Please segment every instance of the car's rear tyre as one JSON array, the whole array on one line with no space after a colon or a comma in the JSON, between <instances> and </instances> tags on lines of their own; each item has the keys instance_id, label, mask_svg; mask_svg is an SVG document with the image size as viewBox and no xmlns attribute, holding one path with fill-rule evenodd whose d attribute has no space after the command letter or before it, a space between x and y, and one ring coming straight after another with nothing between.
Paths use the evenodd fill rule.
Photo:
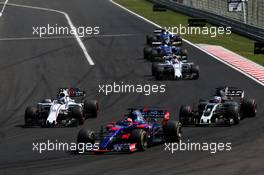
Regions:
<instances>
[{"instance_id":1,"label":"car's rear tyre","mask_svg":"<svg viewBox=\"0 0 264 175\"><path fill-rule=\"evenodd\" d=\"M191 70L192 75L192 79L196 80L197 79L199 78L199 67L197 64L196 66L192 65Z\"/></svg>"},{"instance_id":2,"label":"car's rear tyre","mask_svg":"<svg viewBox=\"0 0 264 175\"><path fill-rule=\"evenodd\" d=\"M181 49L180 53L181 57L186 58L184 60L188 59L187 58L188 53L187 49Z\"/></svg>"},{"instance_id":3,"label":"car's rear tyre","mask_svg":"<svg viewBox=\"0 0 264 175\"><path fill-rule=\"evenodd\" d=\"M83 125L85 121L85 117L84 119L82 108L79 106L74 106L71 110L71 112L72 118L76 119L76 125Z\"/></svg>"},{"instance_id":4,"label":"car's rear tyre","mask_svg":"<svg viewBox=\"0 0 264 175\"><path fill-rule=\"evenodd\" d=\"M151 36L147 35L146 38L146 44L150 45L151 43Z\"/></svg>"},{"instance_id":5,"label":"car's rear tyre","mask_svg":"<svg viewBox=\"0 0 264 175\"><path fill-rule=\"evenodd\" d=\"M164 77L163 76L164 68L162 67L157 67L155 74L156 81L157 80L163 80Z\"/></svg>"},{"instance_id":6,"label":"car's rear tyre","mask_svg":"<svg viewBox=\"0 0 264 175\"><path fill-rule=\"evenodd\" d=\"M85 118L91 117L92 118L96 118L98 115L99 105L97 101L96 100L92 100L90 101L84 101L84 112Z\"/></svg>"},{"instance_id":7,"label":"car's rear tyre","mask_svg":"<svg viewBox=\"0 0 264 175\"><path fill-rule=\"evenodd\" d=\"M179 119L180 123L185 124L195 124L196 120L195 122L195 119L192 114L192 110L191 106L181 106L179 114Z\"/></svg>"},{"instance_id":8,"label":"car's rear tyre","mask_svg":"<svg viewBox=\"0 0 264 175\"><path fill-rule=\"evenodd\" d=\"M181 140L182 134L182 126L180 122L176 121L168 121L164 128L163 128L165 135L167 139L165 140L168 142L179 142Z\"/></svg>"},{"instance_id":9,"label":"car's rear tyre","mask_svg":"<svg viewBox=\"0 0 264 175\"><path fill-rule=\"evenodd\" d=\"M37 108L32 106L30 106L26 108L25 113L24 119L25 123L26 128L27 127L31 127L36 123L37 117Z\"/></svg>"},{"instance_id":10,"label":"car's rear tyre","mask_svg":"<svg viewBox=\"0 0 264 175\"><path fill-rule=\"evenodd\" d=\"M153 43L151 42L157 42L159 40L157 36L152 36L151 41L150 45L151 44Z\"/></svg>"},{"instance_id":11,"label":"car's rear tyre","mask_svg":"<svg viewBox=\"0 0 264 175\"><path fill-rule=\"evenodd\" d=\"M227 107L226 112L226 118L227 118L231 121L233 121L233 123L228 123L231 125L235 125L239 124L240 120L240 118L238 108L236 105L231 105Z\"/></svg>"},{"instance_id":12,"label":"car's rear tyre","mask_svg":"<svg viewBox=\"0 0 264 175\"><path fill-rule=\"evenodd\" d=\"M241 115L243 118L248 117L255 117L257 112L257 104L255 100L253 99L243 99L240 106L240 111Z\"/></svg>"},{"instance_id":13,"label":"car's rear tyre","mask_svg":"<svg viewBox=\"0 0 264 175\"><path fill-rule=\"evenodd\" d=\"M156 60L159 55L158 51L156 50L152 50L151 53L151 59L150 57L151 61L155 62L153 61L157 61Z\"/></svg>"},{"instance_id":14,"label":"car's rear tyre","mask_svg":"<svg viewBox=\"0 0 264 175\"><path fill-rule=\"evenodd\" d=\"M149 59L150 57L150 56L152 49L151 47L146 47L143 49L143 53L144 59Z\"/></svg>"},{"instance_id":15,"label":"car's rear tyre","mask_svg":"<svg viewBox=\"0 0 264 175\"><path fill-rule=\"evenodd\" d=\"M158 63L152 63L152 76L155 76L157 72Z\"/></svg>"},{"instance_id":16,"label":"car's rear tyre","mask_svg":"<svg viewBox=\"0 0 264 175\"><path fill-rule=\"evenodd\" d=\"M135 142L136 144L137 150L140 151L144 151L146 150L148 145L147 138L147 134L145 130L141 129L134 129L131 134L132 138L132 142Z\"/></svg>"}]
</instances>

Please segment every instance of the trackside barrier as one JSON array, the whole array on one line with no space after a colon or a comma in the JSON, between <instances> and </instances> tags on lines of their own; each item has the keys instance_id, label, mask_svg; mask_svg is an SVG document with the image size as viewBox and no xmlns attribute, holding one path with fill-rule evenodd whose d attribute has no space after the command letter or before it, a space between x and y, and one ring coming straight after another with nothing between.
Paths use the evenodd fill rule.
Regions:
<instances>
[{"instance_id":1,"label":"trackside barrier","mask_svg":"<svg viewBox=\"0 0 264 175\"><path fill-rule=\"evenodd\" d=\"M259 28L249 25L218 15L208 12L207 12L180 4L170 0L147 0L153 3L166 6L168 9L180 12L192 17L197 18L202 18L206 19L206 21L214 25L219 26L231 27L233 32L234 32L252 39L253 40L261 42L264 42L264 29Z\"/></svg>"}]
</instances>

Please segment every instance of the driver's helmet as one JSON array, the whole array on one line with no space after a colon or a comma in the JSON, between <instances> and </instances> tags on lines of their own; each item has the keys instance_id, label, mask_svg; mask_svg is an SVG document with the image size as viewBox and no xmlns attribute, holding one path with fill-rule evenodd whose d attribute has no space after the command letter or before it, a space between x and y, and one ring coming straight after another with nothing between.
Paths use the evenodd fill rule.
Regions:
<instances>
[{"instance_id":1,"label":"driver's helmet","mask_svg":"<svg viewBox=\"0 0 264 175\"><path fill-rule=\"evenodd\" d=\"M168 36L164 36L163 41L163 45L169 45L170 41L170 38Z\"/></svg>"},{"instance_id":2,"label":"driver's helmet","mask_svg":"<svg viewBox=\"0 0 264 175\"><path fill-rule=\"evenodd\" d=\"M174 60L178 60L178 59L177 55L174 55L172 56Z\"/></svg>"},{"instance_id":3,"label":"driver's helmet","mask_svg":"<svg viewBox=\"0 0 264 175\"><path fill-rule=\"evenodd\" d=\"M210 100L211 103L221 103L221 97L219 96L214 96L213 99Z\"/></svg>"},{"instance_id":4,"label":"driver's helmet","mask_svg":"<svg viewBox=\"0 0 264 175\"><path fill-rule=\"evenodd\" d=\"M134 121L130 118L127 118L126 120L127 122L132 123Z\"/></svg>"},{"instance_id":5,"label":"driver's helmet","mask_svg":"<svg viewBox=\"0 0 264 175\"><path fill-rule=\"evenodd\" d=\"M63 104L65 103L65 96L66 96L64 92L61 92L58 96L58 103Z\"/></svg>"},{"instance_id":6,"label":"driver's helmet","mask_svg":"<svg viewBox=\"0 0 264 175\"><path fill-rule=\"evenodd\" d=\"M131 112L130 117L133 121L133 122L137 122L141 123L145 122L144 117L143 119L142 113L138 110L134 110L136 111Z\"/></svg>"},{"instance_id":7,"label":"driver's helmet","mask_svg":"<svg viewBox=\"0 0 264 175\"><path fill-rule=\"evenodd\" d=\"M179 64L180 63L178 59L172 59L172 63L175 64Z\"/></svg>"},{"instance_id":8,"label":"driver's helmet","mask_svg":"<svg viewBox=\"0 0 264 175\"><path fill-rule=\"evenodd\" d=\"M162 43L163 46L166 47L168 46L169 42L170 41L163 40Z\"/></svg>"}]
</instances>

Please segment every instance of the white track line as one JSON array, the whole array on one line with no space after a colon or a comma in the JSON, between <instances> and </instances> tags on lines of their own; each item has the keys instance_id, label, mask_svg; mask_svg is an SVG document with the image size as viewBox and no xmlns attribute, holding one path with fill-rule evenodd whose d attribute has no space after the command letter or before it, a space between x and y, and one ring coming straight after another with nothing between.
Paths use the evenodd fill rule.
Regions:
<instances>
[{"instance_id":1,"label":"white track line","mask_svg":"<svg viewBox=\"0 0 264 175\"><path fill-rule=\"evenodd\" d=\"M264 83L263 83L254 77L253 77L249 75L245 72L224 61L221 59L210 53L196 45L185 39L182 40L184 41L190 45L191 45L196 48L202 51L212 57L216 59L226 65L234 69L251 79L263 86L264 86ZM159 28L163 28L163 27L155 23L154 22L147 19L132 11L121 5L117 3L112 0L108 0L112 3L128 12L149 23ZM257 64L256 62L255 64Z\"/></svg>"},{"instance_id":2,"label":"white track line","mask_svg":"<svg viewBox=\"0 0 264 175\"><path fill-rule=\"evenodd\" d=\"M57 13L62 14L64 15L68 23L72 30L73 29L75 28L68 14L65 12L53 9L38 7L25 5L17 4L7 3L7 5L12 6L27 8L40 10L53 12ZM74 32L74 34L75 38L82 50L86 58L90 65L95 65L95 64L92 59L88 53L88 52L85 46L84 45L84 44L77 33L78 32Z\"/></svg>"},{"instance_id":3,"label":"white track line","mask_svg":"<svg viewBox=\"0 0 264 175\"><path fill-rule=\"evenodd\" d=\"M2 9L0 13L0 17L3 15L6 5L8 2L8 0L6 0L3 5Z\"/></svg>"},{"instance_id":4,"label":"white track line","mask_svg":"<svg viewBox=\"0 0 264 175\"><path fill-rule=\"evenodd\" d=\"M61 39L72 39L76 37L74 36L55 36L57 37L51 36L53 37L14 37L0 38L0 41L11 41L28 40L44 40ZM79 37L82 38L88 38L88 39L92 38L96 38L113 37L129 37L139 35L137 34L104 34L106 35L101 35L89 36Z\"/></svg>"}]
</instances>

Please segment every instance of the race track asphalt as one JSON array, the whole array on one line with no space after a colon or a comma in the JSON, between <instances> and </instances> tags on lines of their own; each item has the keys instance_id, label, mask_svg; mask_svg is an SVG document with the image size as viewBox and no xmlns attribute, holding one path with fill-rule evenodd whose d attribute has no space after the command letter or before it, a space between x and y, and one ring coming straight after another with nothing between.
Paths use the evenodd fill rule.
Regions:
<instances>
[{"instance_id":1,"label":"race track asphalt","mask_svg":"<svg viewBox=\"0 0 264 175\"><path fill-rule=\"evenodd\" d=\"M151 32L155 27L117 7L107 0L77 0L65 1L61 0L53 1L29 0L25 2L21 0L11 0L10 3L23 4L60 10L68 13L75 26L100 26L102 35L115 35L82 39L96 66L89 65L82 51L74 38L62 39L45 39L33 40L28 39L8 41L0 40L0 143L0 175L25 174L51 175L68 174L146 174L199 174L203 175L208 174L263 174L264 145L264 120L263 115L264 87L231 68L223 64L190 45L184 44L189 50L190 60L199 65L201 73L199 80L191 81L166 81L158 82L151 78L151 64L143 59L142 51L145 41L145 35ZM214 88L223 85L233 85L245 90L247 97L255 98L259 106L257 117L243 120L239 125L231 127L209 127L203 128L187 127L183 128L184 142L232 142L232 150L216 153L192 151L178 151L173 154L165 151L163 145L153 147L144 152L132 154L97 155L77 155L70 152L58 151L40 153L32 151L32 143L50 141L75 142L78 131L82 128L98 129L109 121L120 119L125 112L126 108L140 105L157 106L170 110L175 118L178 119L179 107L183 104L191 104L201 98L209 97L214 93ZM24 111L26 106L35 104L43 98L54 97L59 87L79 87L87 91L87 99L97 99L100 104L100 116L95 119L88 119L83 126L75 128L24 128ZM67 25L67 21L63 15L55 13L7 5L4 16L0 18L0 38L11 38L32 37L32 26L39 26L49 24ZM154 94L147 96L140 94L124 93L104 95L98 92L98 85L110 84L113 82L131 84L166 84L166 92L162 94ZM131 34L127 36L117 36L123 34Z\"/></svg>"}]
</instances>

